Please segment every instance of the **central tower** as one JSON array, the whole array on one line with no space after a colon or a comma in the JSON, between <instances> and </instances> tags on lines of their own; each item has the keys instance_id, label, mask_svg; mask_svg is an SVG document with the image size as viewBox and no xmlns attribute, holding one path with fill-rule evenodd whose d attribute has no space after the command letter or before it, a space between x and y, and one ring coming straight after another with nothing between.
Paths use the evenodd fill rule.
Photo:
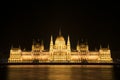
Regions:
<instances>
[{"instance_id":1,"label":"central tower","mask_svg":"<svg viewBox=\"0 0 120 80\"><path fill-rule=\"evenodd\" d=\"M59 30L59 34L56 39L55 42L55 46L54 47L59 50L65 49L66 47L65 39L64 38L61 34L61 30Z\"/></svg>"},{"instance_id":2,"label":"central tower","mask_svg":"<svg viewBox=\"0 0 120 80\"><path fill-rule=\"evenodd\" d=\"M70 45L70 40L68 35L68 38L67 45L65 40L61 33L61 28L59 31L59 35L57 37L55 41L55 44L53 44L53 39L51 35L50 48L50 53L51 57L50 60L53 61L57 61L64 62L65 60L65 62L70 60L70 54L71 50Z\"/></svg>"}]
</instances>

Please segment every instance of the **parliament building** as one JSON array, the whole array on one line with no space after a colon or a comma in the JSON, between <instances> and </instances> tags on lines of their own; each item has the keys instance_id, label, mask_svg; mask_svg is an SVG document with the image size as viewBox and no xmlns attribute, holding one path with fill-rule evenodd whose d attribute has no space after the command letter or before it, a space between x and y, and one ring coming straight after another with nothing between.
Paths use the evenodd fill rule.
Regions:
<instances>
[{"instance_id":1,"label":"parliament building","mask_svg":"<svg viewBox=\"0 0 120 80\"><path fill-rule=\"evenodd\" d=\"M51 36L49 47L49 50L44 50L44 46L43 41L41 44L33 41L32 48L32 50L31 51L21 50L20 46L19 48L15 48L11 47L10 51L10 55L8 61L10 63L35 63L33 62L38 63L83 63L81 62L88 63L112 63L111 52L109 48L109 46L106 48L102 48L101 46L99 50L91 51L90 52L89 47L87 43L78 43L76 46L76 50L71 50L71 48L70 37L68 36L67 42L61 34L61 30L59 33L59 34L55 40L55 43L53 40L53 36Z\"/></svg>"}]
</instances>

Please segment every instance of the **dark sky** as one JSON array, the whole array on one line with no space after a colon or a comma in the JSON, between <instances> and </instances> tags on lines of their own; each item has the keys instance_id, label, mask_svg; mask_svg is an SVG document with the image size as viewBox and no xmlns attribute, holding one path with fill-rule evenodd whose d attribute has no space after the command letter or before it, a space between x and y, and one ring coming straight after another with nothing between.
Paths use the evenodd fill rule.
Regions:
<instances>
[{"instance_id":1,"label":"dark sky","mask_svg":"<svg viewBox=\"0 0 120 80\"><path fill-rule=\"evenodd\" d=\"M120 11L119 13L120 8L119 3L115 2L111 0L104 2L106 1L91 1L91 0L78 2L72 1L66 1L59 0L51 2L45 1L44 2L40 0L39 2L31 1L10 1L8 2L4 1L0 3L0 31L0 52L1 52L8 55L10 47L13 43L13 46L18 46L20 45L22 49L26 47L29 51L31 48L31 46L33 39L37 39L44 40L46 50L49 46L50 36L53 35L54 41L58 33L60 26L61 28L63 37L64 36L66 40L68 35L69 35L71 40L71 45L73 49L74 49L77 43L77 41L83 39L84 41L88 41L91 50L94 50L95 46L97 48L99 48L100 43L103 47L107 47L108 43L109 44L111 49L113 52L120 51L120 46L119 48L120 42L119 35L120 31L119 30L120 22L119 17L120 19ZM120 53L118 54L117 52L118 56Z\"/></svg>"}]
</instances>

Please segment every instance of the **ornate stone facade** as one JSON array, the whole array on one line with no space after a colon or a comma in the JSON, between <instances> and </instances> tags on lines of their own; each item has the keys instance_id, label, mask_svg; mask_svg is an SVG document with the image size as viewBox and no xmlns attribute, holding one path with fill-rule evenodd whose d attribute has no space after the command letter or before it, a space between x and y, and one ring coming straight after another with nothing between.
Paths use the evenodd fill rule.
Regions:
<instances>
[{"instance_id":1,"label":"ornate stone facade","mask_svg":"<svg viewBox=\"0 0 120 80\"><path fill-rule=\"evenodd\" d=\"M38 62L36 63L41 62L39 63L46 62L51 63L55 62L60 63L62 62L69 63L67 62L72 63L80 63L84 62L93 63L111 63L112 61L111 55L111 51L110 51L109 47L105 48L101 48L97 51L89 51L89 47L87 43L83 43L79 44L79 42L76 47L76 50L72 51L71 49L70 38L68 35L67 44L64 38L61 34L61 32L60 32L58 37L56 38L55 43L54 45L53 39L52 35L51 37L49 49L49 51L45 51L44 49L44 45L42 41L41 45L40 43L34 43L33 41L32 50L30 51L21 50L21 48L11 48L10 52L10 56L8 60L9 63L27 63L25 62L29 63Z\"/></svg>"}]
</instances>

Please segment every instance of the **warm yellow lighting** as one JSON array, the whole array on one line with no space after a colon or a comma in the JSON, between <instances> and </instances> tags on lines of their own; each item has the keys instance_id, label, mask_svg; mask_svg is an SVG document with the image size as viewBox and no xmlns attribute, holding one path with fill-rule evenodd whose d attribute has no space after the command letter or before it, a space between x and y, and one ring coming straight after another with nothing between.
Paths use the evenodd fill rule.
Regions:
<instances>
[{"instance_id":1,"label":"warm yellow lighting","mask_svg":"<svg viewBox=\"0 0 120 80\"><path fill-rule=\"evenodd\" d=\"M100 50L98 51L89 51L89 47L88 44L77 44L76 49L77 50L71 51L70 39L68 35L68 37L67 44L64 38L61 34L60 32L60 35L56 38L55 43L54 45L53 42L53 38L51 35L50 46L49 51L45 51L44 49L44 45L42 41L41 45L38 43L34 44L33 42L32 49L31 51L26 51L22 50L19 48L11 48L10 52L10 56L8 60L9 63L13 62L15 63L24 62L22 63L27 62L79 62L86 61L90 63L91 62L98 63L103 62L107 63L105 62L112 62L111 53L111 52L109 48L100 48Z\"/></svg>"}]
</instances>

